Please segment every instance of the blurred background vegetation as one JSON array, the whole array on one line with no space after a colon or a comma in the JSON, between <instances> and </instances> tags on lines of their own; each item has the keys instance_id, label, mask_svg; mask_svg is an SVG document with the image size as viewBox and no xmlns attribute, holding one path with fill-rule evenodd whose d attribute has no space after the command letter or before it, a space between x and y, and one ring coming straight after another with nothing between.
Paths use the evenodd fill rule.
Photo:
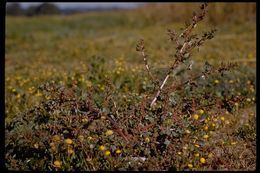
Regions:
<instances>
[{"instance_id":1,"label":"blurred background vegetation","mask_svg":"<svg viewBox=\"0 0 260 173\"><path fill-rule=\"evenodd\" d=\"M196 8L198 5L198 3L143 3L145 4L140 4L136 10L147 19L151 23L157 22L164 23L178 22L189 19L191 15L189 12ZM249 20L256 20L256 3L211 3L209 9L210 12L207 18L207 21L215 25L227 22L231 22L233 21L237 23L242 23ZM34 6L30 6L27 8L22 8L19 3L13 3L7 5L6 11L6 15L19 16L30 16L41 15L64 14L65 10L60 8L56 5L51 3L43 3L39 5ZM110 9L115 9L114 7ZM78 11L78 13L83 11Z\"/></svg>"},{"instance_id":2,"label":"blurred background vegetation","mask_svg":"<svg viewBox=\"0 0 260 173\"><path fill-rule=\"evenodd\" d=\"M210 3L208 10L210 12L207 17L207 21L215 25L218 24L229 22L233 21L238 23L242 23L249 20L255 20L256 14L256 3ZM152 22L156 21L157 22L159 21L163 23L176 22L182 21L184 20L188 20L191 16L190 12L194 10L198 5L198 3L160 3L156 4L149 4L145 5L140 9L143 14L148 20Z\"/></svg>"}]
</instances>

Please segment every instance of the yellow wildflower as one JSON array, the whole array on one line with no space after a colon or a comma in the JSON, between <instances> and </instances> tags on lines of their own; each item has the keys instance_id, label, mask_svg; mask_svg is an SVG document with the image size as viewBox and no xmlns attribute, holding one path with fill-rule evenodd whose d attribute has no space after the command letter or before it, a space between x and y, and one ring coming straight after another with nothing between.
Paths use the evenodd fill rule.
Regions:
<instances>
[{"instance_id":1,"label":"yellow wildflower","mask_svg":"<svg viewBox=\"0 0 260 173\"><path fill-rule=\"evenodd\" d=\"M75 151L71 148L68 148L68 154L73 154L74 152Z\"/></svg>"},{"instance_id":2,"label":"yellow wildflower","mask_svg":"<svg viewBox=\"0 0 260 173\"><path fill-rule=\"evenodd\" d=\"M199 111L199 115L200 113L201 115L204 114L204 110L202 109L200 109Z\"/></svg>"},{"instance_id":3,"label":"yellow wildflower","mask_svg":"<svg viewBox=\"0 0 260 173\"><path fill-rule=\"evenodd\" d=\"M61 167L62 163L62 162L57 160L55 161L54 162L54 166L57 167Z\"/></svg>"},{"instance_id":4,"label":"yellow wildflower","mask_svg":"<svg viewBox=\"0 0 260 173\"><path fill-rule=\"evenodd\" d=\"M79 135L78 137L79 141L83 142L84 138L84 136L83 135Z\"/></svg>"},{"instance_id":5,"label":"yellow wildflower","mask_svg":"<svg viewBox=\"0 0 260 173\"><path fill-rule=\"evenodd\" d=\"M214 80L214 84L219 84L219 80Z\"/></svg>"},{"instance_id":6,"label":"yellow wildflower","mask_svg":"<svg viewBox=\"0 0 260 173\"><path fill-rule=\"evenodd\" d=\"M88 119L87 118L83 118L82 121L84 123L88 122Z\"/></svg>"},{"instance_id":7,"label":"yellow wildflower","mask_svg":"<svg viewBox=\"0 0 260 173\"><path fill-rule=\"evenodd\" d=\"M193 117L196 121L199 117L199 115L195 114L194 113Z\"/></svg>"},{"instance_id":8,"label":"yellow wildflower","mask_svg":"<svg viewBox=\"0 0 260 173\"><path fill-rule=\"evenodd\" d=\"M208 126L204 126L204 130L208 130Z\"/></svg>"},{"instance_id":9,"label":"yellow wildflower","mask_svg":"<svg viewBox=\"0 0 260 173\"><path fill-rule=\"evenodd\" d=\"M103 151L104 149L105 151L105 146L101 145L99 148L99 150Z\"/></svg>"},{"instance_id":10,"label":"yellow wildflower","mask_svg":"<svg viewBox=\"0 0 260 173\"><path fill-rule=\"evenodd\" d=\"M205 158L201 157L203 158L200 158L200 162L204 164L205 162L206 164L206 162Z\"/></svg>"},{"instance_id":11,"label":"yellow wildflower","mask_svg":"<svg viewBox=\"0 0 260 173\"><path fill-rule=\"evenodd\" d=\"M106 88L102 85L100 88L100 90L104 91L105 89Z\"/></svg>"},{"instance_id":12,"label":"yellow wildflower","mask_svg":"<svg viewBox=\"0 0 260 173\"><path fill-rule=\"evenodd\" d=\"M66 144L70 145L74 142L69 138L67 138L65 141Z\"/></svg>"},{"instance_id":13,"label":"yellow wildflower","mask_svg":"<svg viewBox=\"0 0 260 173\"><path fill-rule=\"evenodd\" d=\"M189 169L190 168L193 168L193 165L192 164L188 164Z\"/></svg>"},{"instance_id":14,"label":"yellow wildflower","mask_svg":"<svg viewBox=\"0 0 260 173\"><path fill-rule=\"evenodd\" d=\"M207 135L204 135L203 138L206 139L210 136Z\"/></svg>"},{"instance_id":15,"label":"yellow wildflower","mask_svg":"<svg viewBox=\"0 0 260 173\"><path fill-rule=\"evenodd\" d=\"M197 144L193 145L198 148L201 147Z\"/></svg>"},{"instance_id":16,"label":"yellow wildflower","mask_svg":"<svg viewBox=\"0 0 260 173\"><path fill-rule=\"evenodd\" d=\"M106 152L105 150L105 155L108 156L112 153L111 152L107 150Z\"/></svg>"},{"instance_id":17,"label":"yellow wildflower","mask_svg":"<svg viewBox=\"0 0 260 173\"><path fill-rule=\"evenodd\" d=\"M121 152L120 148L119 150L118 148L116 151L117 154L120 154Z\"/></svg>"},{"instance_id":18,"label":"yellow wildflower","mask_svg":"<svg viewBox=\"0 0 260 173\"><path fill-rule=\"evenodd\" d=\"M111 130L107 130L106 133L107 136L109 136L113 134L113 131Z\"/></svg>"},{"instance_id":19,"label":"yellow wildflower","mask_svg":"<svg viewBox=\"0 0 260 173\"><path fill-rule=\"evenodd\" d=\"M226 119L223 117L221 117L221 120L224 121Z\"/></svg>"},{"instance_id":20,"label":"yellow wildflower","mask_svg":"<svg viewBox=\"0 0 260 173\"><path fill-rule=\"evenodd\" d=\"M38 143L35 143L34 146L37 150L39 147Z\"/></svg>"},{"instance_id":21,"label":"yellow wildflower","mask_svg":"<svg viewBox=\"0 0 260 173\"><path fill-rule=\"evenodd\" d=\"M197 153L196 152L195 157L199 157L199 153Z\"/></svg>"},{"instance_id":22,"label":"yellow wildflower","mask_svg":"<svg viewBox=\"0 0 260 173\"><path fill-rule=\"evenodd\" d=\"M59 141L60 140L60 136L56 135L54 135L52 139L54 140L52 141Z\"/></svg>"},{"instance_id":23,"label":"yellow wildflower","mask_svg":"<svg viewBox=\"0 0 260 173\"><path fill-rule=\"evenodd\" d=\"M149 137L146 137L145 140L146 143L149 143L150 141Z\"/></svg>"}]
</instances>

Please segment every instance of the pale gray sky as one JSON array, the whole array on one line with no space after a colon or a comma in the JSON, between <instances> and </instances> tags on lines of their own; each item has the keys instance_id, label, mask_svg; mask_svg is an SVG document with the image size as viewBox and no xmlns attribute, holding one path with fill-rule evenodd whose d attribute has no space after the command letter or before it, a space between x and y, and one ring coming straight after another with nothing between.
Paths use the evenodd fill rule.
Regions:
<instances>
[{"instance_id":1,"label":"pale gray sky","mask_svg":"<svg viewBox=\"0 0 260 173\"><path fill-rule=\"evenodd\" d=\"M119 3L115 2L111 3L108 2L104 3L105 2L101 3L85 2L84 3L80 2L81 3L74 3L56 2L58 3L53 3L55 4L60 8L93 8L98 8L96 7L103 8L117 7L120 8L133 8L143 4L145 3ZM22 3L20 3L22 7L27 8L29 6L34 5L38 5L42 3L36 2L32 3L24 2Z\"/></svg>"}]
</instances>

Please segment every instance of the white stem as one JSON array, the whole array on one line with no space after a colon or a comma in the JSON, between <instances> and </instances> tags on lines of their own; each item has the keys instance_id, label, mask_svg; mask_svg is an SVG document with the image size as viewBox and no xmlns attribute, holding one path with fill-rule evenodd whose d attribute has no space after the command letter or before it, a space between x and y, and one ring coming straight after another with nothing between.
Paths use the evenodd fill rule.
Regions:
<instances>
[{"instance_id":1,"label":"white stem","mask_svg":"<svg viewBox=\"0 0 260 173\"><path fill-rule=\"evenodd\" d=\"M187 43L185 42L182 47L180 51L180 53L183 53L183 51L186 47Z\"/></svg>"},{"instance_id":2,"label":"white stem","mask_svg":"<svg viewBox=\"0 0 260 173\"><path fill-rule=\"evenodd\" d=\"M150 107L152 107L156 101L161 92L161 91L166 83L170 75L169 73L168 73L163 82L156 94L155 98L153 100L150 105ZM187 42L185 42L182 47L180 51L180 53L183 53L183 50L186 48Z\"/></svg>"},{"instance_id":3,"label":"white stem","mask_svg":"<svg viewBox=\"0 0 260 173\"><path fill-rule=\"evenodd\" d=\"M147 64L145 65L147 70L149 70L149 66Z\"/></svg>"},{"instance_id":4,"label":"white stem","mask_svg":"<svg viewBox=\"0 0 260 173\"><path fill-rule=\"evenodd\" d=\"M146 59L144 51L142 51L142 55L144 58L144 62L147 63L147 59ZM148 64L145 64L145 66L149 73L149 68Z\"/></svg>"},{"instance_id":5,"label":"white stem","mask_svg":"<svg viewBox=\"0 0 260 173\"><path fill-rule=\"evenodd\" d=\"M169 75L167 75L164 80L160 88L161 91L164 86L169 77Z\"/></svg>"},{"instance_id":6,"label":"white stem","mask_svg":"<svg viewBox=\"0 0 260 173\"><path fill-rule=\"evenodd\" d=\"M161 86L160 85L160 89L158 90L156 95L152 102L151 101L150 107L152 107L156 101L161 92L161 91L166 83L167 79L168 81L169 75L169 73L165 78Z\"/></svg>"}]
</instances>

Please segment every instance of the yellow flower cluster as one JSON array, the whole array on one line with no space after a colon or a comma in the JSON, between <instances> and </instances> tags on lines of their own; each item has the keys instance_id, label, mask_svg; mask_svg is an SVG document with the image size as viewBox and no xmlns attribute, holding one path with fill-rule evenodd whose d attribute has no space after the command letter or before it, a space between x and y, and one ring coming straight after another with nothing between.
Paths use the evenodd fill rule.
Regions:
<instances>
[{"instance_id":1,"label":"yellow flower cluster","mask_svg":"<svg viewBox=\"0 0 260 173\"><path fill-rule=\"evenodd\" d=\"M78 138L80 142L83 142L84 140L84 136L83 135L79 135Z\"/></svg>"},{"instance_id":2,"label":"yellow flower cluster","mask_svg":"<svg viewBox=\"0 0 260 173\"><path fill-rule=\"evenodd\" d=\"M56 167L60 168L62 164L62 162L58 160L54 161L54 167Z\"/></svg>"},{"instance_id":3,"label":"yellow flower cluster","mask_svg":"<svg viewBox=\"0 0 260 173\"><path fill-rule=\"evenodd\" d=\"M120 154L122 151L119 149L117 149L116 152L116 154Z\"/></svg>"},{"instance_id":4,"label":"yellow flower cluster","mask_svg":"<svg viewBox=\"0 0 260 173\"><path fill-rule=\"evenodd\" d=\"M198 120L199 116L198 114L194 114L193 117L195 120Z\"/></svg>"},{"instance_id":5,"label":"yellow flower cluster","mask_svg":"<svg viewBox=\"0 0 260 173\"><path fill-rule=\"evenodd\" d=\"M99 150L104 151L106 149L105 146L101 145L99 148Z\"/></svg>"},{"instance_id":6,"label":"yellow flower cluster","mask_svg":"<svg viewBox=\"0 0 260 173\"><path fill-rule=\"evenodd\" d=\"M146 143L149 143L150 141L149 137L146 137L145 140Z\"/></svg>"},{"instance_id":7,"label":"yellow flower cluster","mask_svg":"<svg viewBox=\"0 0 260 173\"><path fill-rule=\"evenodd\" d=\"M205 113L203 109L200 109L199 112L200 116L201 115Z\"/></svg>"},{"instance_id":8,"label":"yellow flower cluster","mask_svg":"<svg viewBox=\"0 0 260 173\"><path fill-rule=\"evenodd\" d=\"M208 139L209 136L208 135L204 135L203 137L204 139Z\"/></svg>"},{"instance_id":9,"label":"yellow flower cluster","mask_svg":"<svg viewBox=\"0 0 260 173\"><path fill-rule=\"evenodd\" d=\"M189 169L190 168L193 168L193 165L192 164L188 164Z\"/></svg>"},{"instance_id":10,"label":"yellow flower cluster","mask_svg":"<svg viewBox=\"0 0 260 173\"><path fill-rule=\"evenodd\" d=\"M34 146L37 150L39 148L39 144L37 143L35 143Z\"/></svg>"},{"instance_id":11,"label":"yellow flower cluster","mask_svg":"<svg viewBox=\"0 0 260 173\"><path fill-rule=\"evenodd\" d=\"M219 80L214 80L214 84L219 84L220 83Z\"/></svg>"},{"instance_id":12,"label":"yellow flower cluster","mask_svg":"<svg viewBox=\"0 0 260 173\"><path fill-rule=\"evenodd\" d=\"M104 154L106 155L104 156L108 156L112 153L111 152L107 150L107 152L106 150Z\"/></svg>"},{"instance_id":13,"label":"yellow flower cluster","mask_svg":"<svg viewBox=\"0 0 260 173\"><path fill-rule=\"evenodd\" d=\"M56 142L60 141L60 136L58 135L54 135L52 139L55 143Z\"/></svg>"},{"instance_id":14,"label":"yellow flower cluster","mask_svg":"<svg viewBox=\"0 0 260 173\"><path fill-rule=\"evenodd\" d=\"M202 164L206 163L206 159L202 157L201 159L200 157L200 161Z\"/></svg>"},{"instance_id":15,"label":"yellow flower cluster","mask_svg":"<svg viewBox=\"0 0 260 173\"><path fill-rule=\"evenodd\" d=\"M105 134L108 136L112 135L113 133L113 131L111 130L107 130Z\"/></svg>"},{"instance_id":16,"label":"yellow flower cluster","mask_svg":"<svg viewBox=\"0 0 260 173\"><path fill-rule=\"evenodd\" d=\"M74 153L74 150L73 149L69 147L68 149L68 153L69 155Z\"/></svg>"},{"instance_id":17,"label":"yellow flower cluster","mask_svg":"<svg viewBox=\"0 0 260 173\"><path fill-rule=\"evenodd\" d=\"M66 144L71 145L73 142L74 141L69 138L68 137L65 141Z\"/></svg>"}]
</instances>

